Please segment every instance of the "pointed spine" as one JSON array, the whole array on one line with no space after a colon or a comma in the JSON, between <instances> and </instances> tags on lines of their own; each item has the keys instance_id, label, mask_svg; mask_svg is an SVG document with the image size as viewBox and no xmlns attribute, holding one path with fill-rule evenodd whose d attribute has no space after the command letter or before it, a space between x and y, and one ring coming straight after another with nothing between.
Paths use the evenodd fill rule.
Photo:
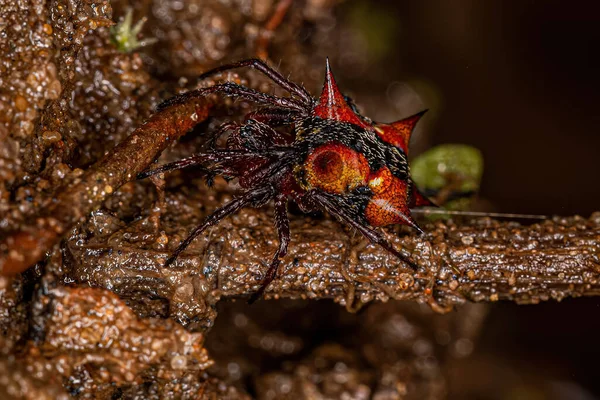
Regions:
<instances>
[{"instance_id":1,"label":"pointed spine","mask_svg":"<svg viewBox=\"0 0 600 400\"><path fill-rule=\"evenodd\" d=\"M413 131L417 123L421 118L428 110L426 108L425 110L403 119L392 123L391 125L397 132L398 137L398 141L402 144L398 146L404 149L407 154L408 152L408 145Z\"/></svg>"},{"instance_id":2,"label":"pointed spine","mask_svg":"<svg viewBox=\"0 0 600 400\"><path fill-rule=\"evenodd\" d=\"M313 110L313 115L325 119L329 119L337 121L351 123L362 127L366 127L365 122L360 119L346 102L335 81L335 79L330 67L329 61L327 58L326 67L325 80L322 92L318 103Z\"/></svg>"}]
</instances>

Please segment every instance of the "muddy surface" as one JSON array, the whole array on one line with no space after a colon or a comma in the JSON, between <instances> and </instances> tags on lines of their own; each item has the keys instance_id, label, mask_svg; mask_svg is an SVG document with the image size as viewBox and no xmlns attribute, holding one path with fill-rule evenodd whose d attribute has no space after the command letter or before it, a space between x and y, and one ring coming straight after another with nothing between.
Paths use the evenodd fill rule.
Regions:
<instances>
[{"instance_id":1,"label":"muddy surface","mask_svg":"<svg viewBox=\"0 0 600 400\"><path fill-rule=\"evenodd\" d=\"M250 307L245 301L256 289L277 242L271 207L244 210L199 237L170 269L161 268L168 256L200 220L236 192L219 179L210 190L193 171L180 171L167 176L164 202L153 182L132 180L156 158L166 162L192 154L202 145L207 130L228 119L240 118L250 109L247 104L214 98L153 114L157 104L174 93L214 82L195 82L193 77L215 65L256 55L256 45L278 3L270 0L203 1L143 0L133 2L80 0L25 0L0 5L0 262L6 276L0 278L0 327L1 331L0 398L53 399L71 398L358 399L445 399L450 389L449 371L471 353L487 310L481 302L504 300L533 304L547 300L600 294L600 216L557 218L531 225L485 219L422 223L427 234L419 238L408 230L393 228L386 233L396 246L414 257L420 267L417 273L404 269L396 260L324 215L293 215L291 252L284 258L285 273L268 288L265 299ZM321 82L325 55L334 63L351 60L363 45L335 20L336 0L295 2L267 44L269 58L284 72L316 94ZM147 19L139 37L157 40L128 54L118 50L111 36L111 29L130 9L134 20ZM266 92L274 90L259 73L241 71L217 79L234 79ZM461 305L461 313L448 312Z\"/></svg>"}]
</instances>

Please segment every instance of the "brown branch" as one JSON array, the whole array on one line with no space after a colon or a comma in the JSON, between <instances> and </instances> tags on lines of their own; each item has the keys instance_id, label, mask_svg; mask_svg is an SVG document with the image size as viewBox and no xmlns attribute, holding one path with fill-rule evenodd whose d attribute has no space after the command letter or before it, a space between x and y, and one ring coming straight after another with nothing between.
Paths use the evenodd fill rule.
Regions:
<instances>
[{"instance_id":1,"label":"brown branch","mask_svg":"<svg viewBox=\"0 0 600 400\"><path fill-rule=\"evenodd\" d=\"M451 221L426 224L426 236L421 238L412 234L388 235L396 247L410 251L421 267L416 274L380 248L366 243L357 235L353 237L343 231L337 222L306 217L293 218L290 250L283 263L285 270L282 277L271 284L266 293L266 297L313 298L332 298L352 309L370 300L409 299L428 303L438 312L468 301L510 300L520 303L536 303L542 300L600 295L600 212L587 219L577 217L557 218L528 226L484 218L457 224ZM106 236L111 239L96 238L83 245L69 244L71 258L69 275L74 279L110 288L123 295L133 291L148 292L170 300L171 310L182 323L199 311L200 304L214 303L218 298L248 296L256 290L276 245L276 235L269 212L247 208L196 240L172 268L162 268L168 253L149 243L132 243L127 232L139 232L139 227L130 226ZM192 216L168 209L169 225L162 226L170 239L169 246L172 250L202 215ZM203 201L209 209L222 201L200 193L193 197L170 199L171 208L188 209Z\"/></svg>"},{"instance_id":2,"label":"brown branch","mask_svg":"<svg viewBox=\"0 0 600 400\"><path fill-rule=\"evenodd\" d=\"M141 172L170 144L174 142L194 126L208 117L209 104L205 100L196 103L171 107L155 114L139 127L125 140L80 176L75 181L58 190L47 206L21 230L11 234L0 242L0 270L2 274L9 275L21 272L39 261L50 248L60 240L61 236L76 224L84 220L93 211L99 208L104 200L125 183L135 179L136 175Z\"/></svg>"}]
</instances>

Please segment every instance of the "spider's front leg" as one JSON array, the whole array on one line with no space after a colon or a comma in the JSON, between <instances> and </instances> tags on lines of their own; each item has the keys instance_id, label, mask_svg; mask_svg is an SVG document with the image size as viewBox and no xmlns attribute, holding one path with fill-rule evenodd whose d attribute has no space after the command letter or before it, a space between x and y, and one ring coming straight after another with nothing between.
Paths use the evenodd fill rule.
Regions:
<instances>
[{"instance_id":1,"label":"spider's front leg","mask_svg":"<svg viewBox=\"0 0 600 400\"><path fill-rule=\"evenodd\" d=\"M215 93L222 93L234 98L238 98L253 102L262 105L274 106L280 108L306 114L310 113L310 106L290 97L279 97L263 93L232 82L225 82L225 83L186 92L172 97L157 106L157 111L160 111L168 107L187 103L196 99L203 98Z\"/></svg>"},{"instance_id":2,"label":"spider's front leg","mask_svg":"<svg viewBox=\"0 0 600 400\"><path fill-rule=\"evenodd\" d=\"M313 99L309 92L303 87L286 78L277 71L268 65L263 61L259 59L248 59L237 62L220 66L206 72L199 76L198 79L201 80L221 72L237 68L250 67L259 71L275 82L279 86L286 90L291 94L295 94L298 96L308 105L312 104Z\"/></svg>"},{"instance_id":3,"label":"spider's front leg","mask_svg":"<svg viewBox=\"0 0 600 400\"><path fill-rule=\"evenodd\" d=\"M278 126L289 125L293 123L300 115L299 113L294 111L285 109L277 108L264 108L248 113L245 118L246 121L250 120L254 120L268 125L272 127Z\"/></svg>"},{"instance_id":4,"label":"spider's front leg","mask_svg":"<svg viewBox=\"0 0 600 400\"><path fill-rule=\"evenodd\" d=\"M288 110L267 108L251 112L247 115L243 124L232 122L223 123L207 135L206 141L204 147L212 151L216 150L218 140L229 131L231 140L228 141L227 148L232 149L244 149L255 150L259 148L265 148L271 145L281 145L288 144L290 139L272 128L272 126L280 126L293 123L294 119L299 113Z\"/></svg>"},{"instance_id":5,"label":"spider's front leg","mask_svg":"<svg viewBox=\"0 0 600 400\"><path fill-rule=\"evenodd\" d=\"M196 154L184 159L165 164L157 168L147 170L137 175L137 179L143 179L158 174L186 168L193 166L201 166L207 173L218 174L232 175L236 176L239 175L240 165L246 164L266 159L268 157L280 157L286 153L286 151L277 149L271 150L266 150L260 153L255 153L242 150L234 150L225 149L221 150L216 150L209 152Z\"/></svg>"}]
</instances>

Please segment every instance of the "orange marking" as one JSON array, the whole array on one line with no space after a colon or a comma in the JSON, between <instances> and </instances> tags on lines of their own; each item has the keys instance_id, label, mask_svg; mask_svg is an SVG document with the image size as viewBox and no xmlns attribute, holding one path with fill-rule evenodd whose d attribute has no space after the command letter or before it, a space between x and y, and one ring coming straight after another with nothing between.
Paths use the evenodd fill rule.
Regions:
<instances>
[{"instance_id":1,"label":"orange marking","mask_svg":"<svg viewBox=\"0 0 600 400\"><path fill-rule=\"evenodd\" d=\"M369 223L374 226L383 226L393 224L406 224L410 225L410 211L407 204L408 200L408 186L406 182L392 175L388 167L384 167L369 176L368 184L374 194L365 210L365 215Z\"/></svg>"},{"instance_id":2,"label":"orange marking","mask_svg":"<svg viewBox=\"0 0 600 400\"><path fill-rule=\"evenodd\" d=\"M369 166L365 157L361 154L339 143L332 142L321 146L314 150L307 158L305 162L305 179L309 189L313 187L330 193L341 194L354 190L358 186L365 185L369 171Z\"/></svg>"}]
</instances>

